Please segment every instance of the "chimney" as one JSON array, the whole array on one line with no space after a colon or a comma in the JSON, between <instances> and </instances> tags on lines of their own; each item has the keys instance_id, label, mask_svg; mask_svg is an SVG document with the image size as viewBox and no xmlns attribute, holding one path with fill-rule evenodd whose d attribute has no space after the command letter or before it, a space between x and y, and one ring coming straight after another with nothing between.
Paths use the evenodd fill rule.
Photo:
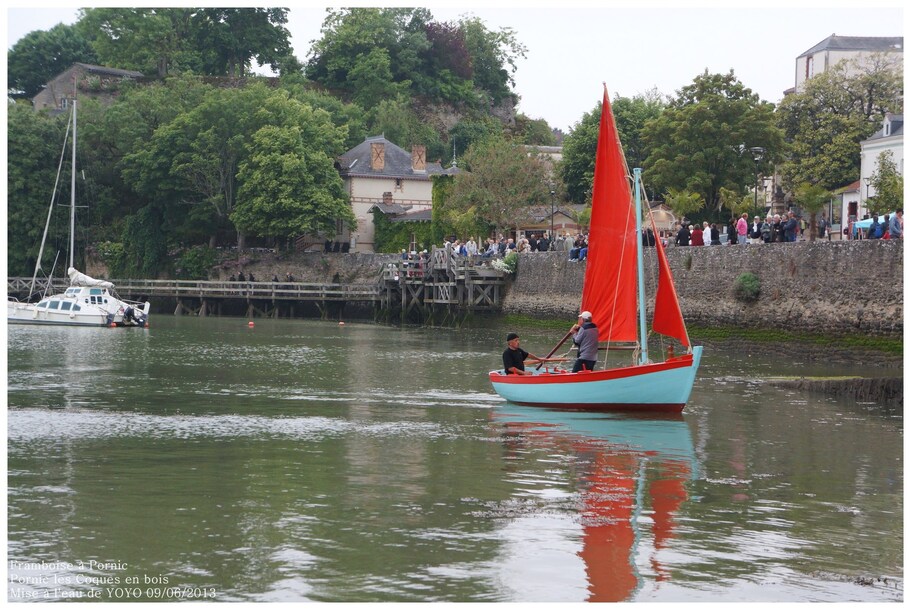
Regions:
<instances>
[{"instance_id":1,"label":"chimney","mask_svg":"<svg viewBox=\"0 0 910 610\"><path fill-rule=\"evenodd\" d=\"M380 171L384 169L384 143L371 143L371 160L370 165L372 170L376 171Z\"/></svg>"},{"instance_id":2,"label":"chimney","mask_svg":"<svg viewBox=\"0 0 910 610\"><path fill-rule=\"evenodd\" d=\"M412 170L416 172L426 172L426 147L423 145L414 145L411 152Z\"/></svg>"}]
</instances>

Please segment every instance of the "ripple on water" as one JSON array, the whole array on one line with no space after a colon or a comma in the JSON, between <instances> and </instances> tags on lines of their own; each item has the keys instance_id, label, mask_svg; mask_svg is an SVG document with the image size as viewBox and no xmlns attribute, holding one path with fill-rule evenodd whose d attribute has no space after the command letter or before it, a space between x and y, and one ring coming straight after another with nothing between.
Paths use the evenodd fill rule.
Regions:
<instances>
[{"instance_id":1,"label":"ripple on water","mask_svg":"<svg viewBox=\"0 0 910 610\"><path fill-rule=\"evenodd\" d=\"M349 434L386 436L407 435L437 436L444 433L442 426L429 422L396 421L392 422L362 422L321 416L273 417L234 415L155 415L115 412L102 412L83 410L51 411L40 409L19 409L8 412L8 440L11 445L41 440L88 439L113 437L176 438L180 439L226 437L288 437L314 440Z\"/></svg>"}]
</instances>

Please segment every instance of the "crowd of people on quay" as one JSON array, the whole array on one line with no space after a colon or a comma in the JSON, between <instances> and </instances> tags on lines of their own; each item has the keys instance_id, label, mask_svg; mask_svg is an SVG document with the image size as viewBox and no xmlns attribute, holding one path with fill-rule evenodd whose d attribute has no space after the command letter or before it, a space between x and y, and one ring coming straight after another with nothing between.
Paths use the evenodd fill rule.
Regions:
<instances>
[{"instance_id":1,"label":"crowd of people on quay","mask_svg":"<svg viewBox=\"0 0 910 610\"><path fill-rule=\"evenodd\" d=\"M807 240L809 227L806 220L791 210L783 214L767 214L763 221L759 216L754 216L750 222L748 214L744 213L737 219L731 219L726 226L727 245L738 245L772 243L789 243ZM721 233L716 224L705 221L700 224L684 220L677 223L673 244L677 246L698 246L721 245ZM887 213L881 222L879 216L875 214L869 227L854 236L861 239L901 239L903 235L903 210L899 209L892 215ZM817 222L817 238L822 239L829 235L831 227L825 215L821 215ZM845 228L843 233L848 234L851 229Z\"/></svg>"},{"instance_id":2,"label":"crowd of people on quay","mask_svg":"<svg viewBox=\"0 0 910 610\"><path fill-rule=\"evenodd\" d=\"M644 246L653 246L658 238L664 246L700 246L735 245L794 242L808 239L808 223L793 211L782 214L767 214L763 221L759 216L743 215L736 219L731 219L724 231L715 222L677 222L675 230L661 230L656 237L650 228L643 231L642 238ZM484 265L495 259L502 259L510 253L565 252L570 262L586 261L588 251L588 234L584 232L555 231L552 237L549 231L519 233L515 239L502 234L482 240L470 237L464 241L453 236L445 240L441 248L433 248L440 256L447 252L456 259L463 257L476 265ZM880 220L878 215L873 215L872 222L855 236L862 239L903 239L903 210L898 208L894 214L887 214ZM432 253L426 249L418 250L402 249L400 255L403 268L411 275L422 274L428 267ZM825 238L830 230L830 222L821 214L817 224L817 238ZM232 273L228 281L256 282L252 273L245 277L242 270L236 278ZM294 283L294 277L289 271L283 280L274 274L271 283Z\"/></svg>"}]
</instances>

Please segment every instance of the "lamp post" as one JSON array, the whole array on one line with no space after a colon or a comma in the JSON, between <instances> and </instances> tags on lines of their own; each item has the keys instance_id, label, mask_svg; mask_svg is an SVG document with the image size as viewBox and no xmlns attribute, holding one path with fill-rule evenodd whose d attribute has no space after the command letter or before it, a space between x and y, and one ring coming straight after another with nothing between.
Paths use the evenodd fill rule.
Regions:
<instances>
[{"instance_id":1,"label":"lamp post","mask_svg":"<svg viewBox=\"0 0 910 610\"><path fill-rule=\"evenodd\" d=\"M755 164L756 174L756 180L754 194L754 213L758 212L757 197L760 177L760 173L758 171L758 163L762 160L765 150L763 147L751 147L750 150Z\"/></svg>"},{"instance_id":2,"label":"lamp post","mask_svg":"<svg viewBox=\"0 0 910 610\"><path fill-rule=\"evenodd\" d=\"M551 227L549 236L549 240L552 245L554 238L554 228L555 206L555 190L551 183L551 188L550 192L551 198Z\"/></svg>"}]
</instances>

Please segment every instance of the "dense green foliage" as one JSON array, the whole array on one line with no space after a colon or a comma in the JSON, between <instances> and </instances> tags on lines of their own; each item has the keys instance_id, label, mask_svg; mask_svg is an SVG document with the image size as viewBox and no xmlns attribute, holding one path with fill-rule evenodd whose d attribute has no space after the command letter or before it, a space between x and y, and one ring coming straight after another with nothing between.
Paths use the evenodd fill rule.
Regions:
<instances>
[{"instance_id":1,"label":"dense green foliage","mask_svg":"<svg viewBox=\"0 0 910 610\"><path fill-rule=\"evenodd\" d=\"M549 203L550 195L542 162L535 156L527 154L522 146L502 137L493 137L474 144L465 156L466 172L458 177L451 192L447 221L463 231L467 228L466 223L478 218L498 229L513 229L529 219L529 206Z\"/></svg>"},{"instance_id":2,"label":"dense green foliage","mask_svg":"<svg viewBox=\"0 0 910 610\"><path fill-rule=\"evenodd\" d=\"M304 76L287 43L286 9L85 8L77 25L31 34L10 57L10 64L36 80L10 82L30 91L79 60L166 77L156 81L123 84L114 101L106 106L87 98L79 106L79 200L77 256L86 250L100 257L118 277L177 272L181 253L233 243L243 247L249 238L280 246L299 234L334 235L338 222L354 222L333 159L372 133L383 133L401 146L426 145L428 159L451 160L454 154L464 155L472 144L510 131L516 142L552 143L552 134L544 121L523 119L513 127L489 116L488 102L509 97L515 58L524 52L509 30L492 32L475 18L456 23L436 23L426 9L357 9L332 11L308 70L322 57L337 71L349 64L339 88L318 91ZM35 113L25 105L10 108L8 165L10 192L9 272L15 276L32 273L65 131L65 119ZM225 83L193 75L244 75L253 60L270 64L282 73L281 84ZM66 240L66 217L57 210L43 266L48 268ZM430 231L443 237L468 227L479 236L488 233L488 223L463 216L458 228L439 218ZM461 119L448 131L415 95L435 104L446 101ZM67 165L61 178L61 197L68 197ZM362 41L370 41L370 53L360 57ZM324 57L315 53L320 49L332 50Z\"/></svg>"},{"instance_id":3,"label":"dense green foliage","mask_svg":"<svg viewBox=\"0 0 910 610\"><path fill-rule=\"evenodd\" d=\"M285 26L288 8L182 8L82 8L77 28L90 43L102 64L140 71L147 75L164 76L179 72L190 72L198 74L240 76L248 72L254 59L277 70L284 63L288 63L291 52L289 41L290 35Z\"/></svg>"},{"instance_id":4,"label":"dense green foliage","mask_svg":"<svg viewBox=\"0 0 910 610\"><path fill-rule=\"evenodd\" d=\"M758 96L739 82L732 71L726 74L710 74L706 72L696 77L693 84L680 89L679 94L659 116L647 123L644 136L647 157L644 163L646 182L662 193L672 188L701 194L705 202L705 217L715 215L723 205L720 196L721 187L744 193L754 185L758 174L769 174L774 162L780 158L784 144L782 134L775 124L772 104L759 101ZM765 149L762 158L756 162L749 150L755 146Z\"/></svg>"},{"instance_id":5,"label":"dense green foliage","mask_svg":"<svg viewBox=\"0 0 910 610\"><path fill-rule=\"evenodd\" d=\"M442 243L438 240L434 239L432 223L411 221L403 222L393 222L383 213L375 207L373 211L375 232L374 237L374 247L376 252L393 253L415 248L418 250L429 249L435 244Z\"/></svg>"},{"instance_id":6,"label":"dense green foliage","mask_svg":"<svg viewBox=\"0 0 910 610\"><path fill-rule=\"evenodd\" d=\"M427 8L349 8L329 10L322 28L323 37L313 45L306 68L308 78L369 108L388 98L402 94L475 107L487 99L495 104L512 95L511 88L516 59L525 55L525 48L516 41L513 31L507 28L492 32L477 18L466 18L456 23L437 23Z\"/></svg>"}]
</instances>

